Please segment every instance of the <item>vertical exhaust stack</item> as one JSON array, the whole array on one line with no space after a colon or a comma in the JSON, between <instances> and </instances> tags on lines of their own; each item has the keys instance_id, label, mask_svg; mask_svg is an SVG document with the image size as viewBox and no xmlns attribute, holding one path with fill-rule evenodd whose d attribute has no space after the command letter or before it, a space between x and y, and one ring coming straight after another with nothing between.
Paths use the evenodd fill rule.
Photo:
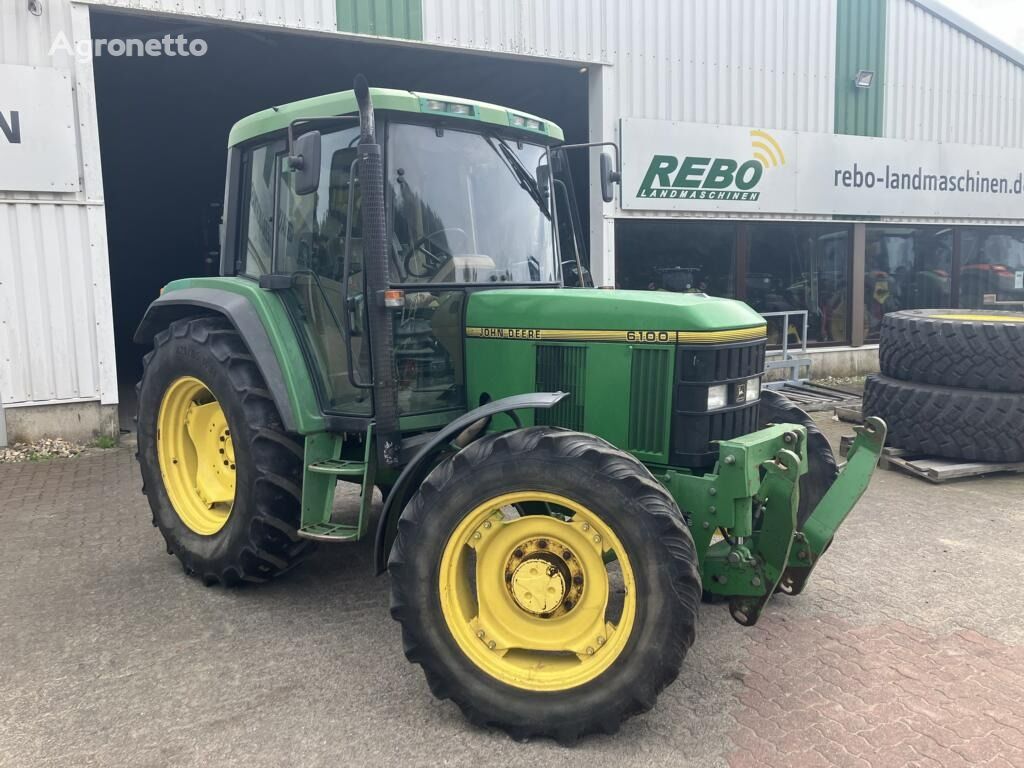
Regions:
<instances>
[{"instance_id":1,"label":"vertical exhaust stack","mask_svg":"<svg viewBox=\"0 0 1024 768\"><path fill-rule=\"evenodd\" d=\"M385 209L383 164L381 148L376 139L374 113L366 77L359 75L355 78L354 89L359 111L361 133L358 148L358 163L362 202L362 229L373 378L373 390L376 422L375 429L379 462L385 467L397 467L401 462L400 450L401 440L398 419L397 388L393 344L393 313L384 305L384 293L390 285Z\"/></svg>"}]
</instances>

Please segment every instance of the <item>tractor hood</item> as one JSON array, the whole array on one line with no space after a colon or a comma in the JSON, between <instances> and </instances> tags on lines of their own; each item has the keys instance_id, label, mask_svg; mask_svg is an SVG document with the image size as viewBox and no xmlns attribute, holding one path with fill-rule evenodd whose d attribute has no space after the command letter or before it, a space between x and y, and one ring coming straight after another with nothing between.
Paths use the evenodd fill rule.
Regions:
<instances>
[{"instance_id":1,"label":"tractor hood","mask_svg":"<svg viewBox=\"0 0 1024 768\"><path fill-rule=\"evenodd\" d=\"M568 340L706 343L717 343L764 338L766 321L747 305L739 301L692 293L591 289L498 289L473 293L469 296L466 324L468 337Z\"/></svg>"}]
</instances>

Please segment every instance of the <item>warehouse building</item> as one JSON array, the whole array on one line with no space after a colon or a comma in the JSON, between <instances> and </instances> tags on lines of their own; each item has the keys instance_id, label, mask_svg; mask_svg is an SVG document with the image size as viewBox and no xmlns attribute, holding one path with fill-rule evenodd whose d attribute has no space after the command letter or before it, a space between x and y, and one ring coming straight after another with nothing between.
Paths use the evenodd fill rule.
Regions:
<instances>
[{"instance_id":1,"label":"warehouse building","mask_svg":"<svg viewBox=\"0 0 1024 768\"><path fill-rule=\"evenodd\" d=\"M376 85L493 101L558 122L570 141L612 141L621 145L623 178L616 201L602 204L593 167L575 170L592 276L598 286L658 290L696 290L744 299L761 312L804 311L817 374L871 370L881 315L898 307L973 306L1024 300L1024 56L931 0L170 0L5 0L0 7L0 441L58 434L80 438L119 428L118 402L129 402L143 351L130 340L135 326L161 285L176 277L217 272L218 206L223 193L226 137L236 119L272 105L348 87L358 71ZM776 342L801 325L773 321Z\"/></svg>"}]
</instances>

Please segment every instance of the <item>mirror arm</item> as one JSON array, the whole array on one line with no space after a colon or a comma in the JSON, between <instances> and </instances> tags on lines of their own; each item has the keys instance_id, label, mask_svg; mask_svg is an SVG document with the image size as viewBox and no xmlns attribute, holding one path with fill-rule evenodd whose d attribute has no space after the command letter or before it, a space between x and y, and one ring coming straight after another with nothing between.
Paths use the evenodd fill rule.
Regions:
<instances>
[{"instance_id":1,"label":"mirror arm","mask_svg":"<svg viewBox=\"0 0 1024 768\"><path fill-rule=\"evenodd\" d=\"M341 115L337 116L318 118L304 118L295 120L290 123L287 130L287 151L290 168L296 170L301 167L301 156L295 155L294 146L296 140L300 134L298 129L311 129L335 127L351 123L358 123L358 116L352 115ZM300 165L295 165L297 160Z\"/></svg>"}]
</instances>

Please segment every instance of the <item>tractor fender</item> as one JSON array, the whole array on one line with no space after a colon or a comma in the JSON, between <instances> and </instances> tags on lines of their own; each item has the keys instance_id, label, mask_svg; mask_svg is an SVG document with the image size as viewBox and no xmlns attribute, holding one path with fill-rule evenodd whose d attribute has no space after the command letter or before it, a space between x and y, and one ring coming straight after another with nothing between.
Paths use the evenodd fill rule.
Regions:
<instances>
[{"instance_id":1,"label":"tractor fender","mask_svg":"<svg viewBox=\"0 0 1024 768\"><path fill-rule=\"evenodd\" d=\"M550 409L570 393L562 392L546 393L538 392L512 396L486 403L454 420L430 438L403 469L384 502L383 509L377 525L374 548L374 559L377 576L386 571L390 545L397 527L397 520L408 502L433 467L432 459L459 435L468 428L479 421L501 413L509 413L518 426L519 421L514 412L523 409Z\"/></svg>"},{"instance_id":2,"label":"tractor fender","mask_svg":"<svg viewBox=\"0 0 1024 768\"><path fill-rule=\"evenodd\" d=\"M298 432L296 420L281 367L259 315L245 297L232 292L210 288L187 288L166 293L151 303L134 335L134 341L139 344L151 344L155 335L177 320L194 315L219 314L232 323L248 347L267 385L286 431Z\"/></svg>"}]
</instances>

